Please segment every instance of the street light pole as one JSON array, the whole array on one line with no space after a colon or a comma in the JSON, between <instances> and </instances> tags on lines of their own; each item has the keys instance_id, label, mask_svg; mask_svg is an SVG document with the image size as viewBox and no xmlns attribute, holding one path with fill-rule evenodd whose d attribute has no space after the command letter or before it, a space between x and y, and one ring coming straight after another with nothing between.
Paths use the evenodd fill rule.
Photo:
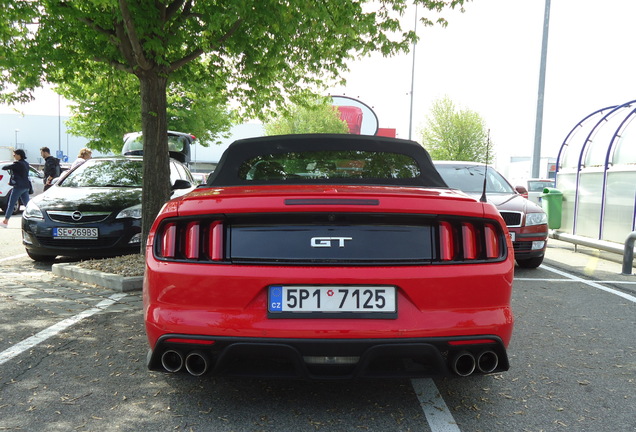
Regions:
<instances>
[{"instance_id":1,"label":"street light pole","mask_svg":"<svg viewBox=\"0 0 636 432\"><path fill-rule=\"evenodd\" d=\"M58 93L58 153L62 153L61 152L61 97ZM59 154L57 155L59 158Z\"/></svg>"},{"instance_id":2,"label":"street light pole","mask_svg":"<svg viewBox=\"0 0 636 432\"><path fill-rule=\"evenodd\" d=\"M15 129L15 146L16 150L18 146L18 134L20 130L19 129Z\"/></svg>"},{"instance_id":3,"label":"street light pole","mask_svg":"<svg viewBox=\"0 0 636 432\"><path fill-rule=\"evenodd\" d=\"M415 57L416 41L413 42L412 63L411 79L410 98L409 128L408 138L410 141L412 137L412 133L413 113L414 89L415 67ZM414 31L416 34L417 28L417 18L418 6L416 2L415 7L415 16Z\"/></svg>"},{"instance_id":4,"label":"street light pole","mask_svg":"<svg viewBox=\"0 0 636 432\"><path fill-rule=\"evenodd\" d=\"M546 69L548 42L549 21L550 11L550 0L546 0L545 5L544 24L540 68L537 107L535 130L535 137L532 162L532 177L536 178L540 177L540 164L541 156L542 134L544 95Z\"/></svg>"}]
</instances>

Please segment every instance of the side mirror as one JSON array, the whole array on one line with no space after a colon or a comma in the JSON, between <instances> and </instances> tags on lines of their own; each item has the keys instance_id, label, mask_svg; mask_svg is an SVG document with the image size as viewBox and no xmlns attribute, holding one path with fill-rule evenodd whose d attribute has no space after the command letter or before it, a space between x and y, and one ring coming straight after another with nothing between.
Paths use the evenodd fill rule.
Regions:
<instances>
[{"instance_id":1,"label":"side mirror","mask_svg":"<svg viewBox=\"0 0 636 432\"><path fill-rule=\"evenodd\" d=\"M516 192L523 196L524 198L528 199L528 191L526 187L520 185L515 187Z\"/></svg>"},{"instance_id":2,"label":"side mirror","mask_svg":"<svg viewBox=\"0 0 636 432\"><path fill-rule=\"evenodd\" d=\"M181 179L177 179L172 186L172 190L185 189L191 188L193 186L192 185L189 181Z\"/></svg>"}]
</instances>

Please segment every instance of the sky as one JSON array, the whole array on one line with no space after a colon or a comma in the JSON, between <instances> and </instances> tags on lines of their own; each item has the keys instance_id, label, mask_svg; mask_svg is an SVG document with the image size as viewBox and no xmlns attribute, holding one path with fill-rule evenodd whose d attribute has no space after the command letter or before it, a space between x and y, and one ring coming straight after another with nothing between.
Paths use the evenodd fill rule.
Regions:
<instances>
[{"instance_id":1,"label":"sky","mask_svg":"<svg viewBox=\"0 0 636 432\"><path fill-rule=\"evenodd\" d=\"M434 101L448 96L459 109L467 109L477 112L484 119L497 153L497 167L504 171L510 157L532 156L534 146L540 60L545 8L545 0L475 0L465 4L465 12L449 11L442 14L450 22L447 28L417 26L417 33L420 39L415 49L415 72L413 84L413 138L417 141ZM572 127L588 114L606 106L621 104L636 98L635 84L636 56L631 48L636 10L636 0L551 0L541 157L556 157L563 141ZM373 109L382 128L396 128L399 138L409 138L410 96L413 55L408 54L387 58L377 55L351 63L346 85L329 89L330 95L344 95L358 99ZM30 114L69 115L63 101L58 111L58 97L43 90L24 111ZM413 28L415 8L413 6L403 19L405 28ZM0 112L9 112L6 107L0 107ZM426 13L420 6L419 14Z\"/></svg>"},{"instance_id":2,"label":"sky","mask_svg":"<svg viewBox=\"0 0 636 432\"><path fill-rule=\"evenodd\" d=\"M465 13L453 12L443 14L450 23L447 28L418 26L417 31L420 40L415 49L415 73L413 97L413 139L420 141L420 132L435 101L448 96L458 108L475 111L484 119L497 153L497 165L501 170L513 156L532 156L535 138L540 62L545 6L545 0L475 0L465 4ZM632 0L551 0L541 156L555 158L568 132L586 115L603 107L620 104L635 99L636 57L632 49L636 3ZM381 127L396 128L399 138L409 138L410 93L413 55L409 54L387 59L377 56L351 64L346 86L332 89L334 95L342 94L359 99L374 109ZM413 26L415 13L413 8L403 20Z\"/></svg>"}]
</instances>

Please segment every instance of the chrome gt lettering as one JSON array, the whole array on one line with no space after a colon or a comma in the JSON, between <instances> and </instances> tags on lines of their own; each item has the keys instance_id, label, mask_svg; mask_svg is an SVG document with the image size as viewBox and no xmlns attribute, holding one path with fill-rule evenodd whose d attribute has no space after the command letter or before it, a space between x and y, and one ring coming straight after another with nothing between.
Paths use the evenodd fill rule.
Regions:
<instances>
[{"instance_id":1,"label":"chrome gt lettering","mask_svg":"<svg viewBox=\"0 0 636 432\"><path fill-rule=\"evenodd\" d=\"M312 237L311 240L311 247L332 247L333 242L337 240L338 247L343 248L345 247L345 241L349 241L352 240L352 237Z\"/></svg>"}]
</instances>

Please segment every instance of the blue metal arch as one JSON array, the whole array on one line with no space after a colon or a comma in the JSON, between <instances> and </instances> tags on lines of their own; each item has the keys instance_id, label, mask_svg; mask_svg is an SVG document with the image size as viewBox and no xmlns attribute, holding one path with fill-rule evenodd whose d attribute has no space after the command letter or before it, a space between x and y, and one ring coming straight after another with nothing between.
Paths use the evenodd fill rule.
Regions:
<instances>
[{"instance_id":1,"label":"blue metal arch","mask_svg":"<svg viewBox=\"0 0 636 432\"><path fill-rule=\"evenodd\" d=\"M610 106L600 109L591 113L578 122L569 132L563 142L558 152L556 168L556 175L561 170L562 160L569 145L573 134L581 127L592 118L601 114L602 116L591 129L581 147L576 168L575 193L574 200L572 233L576 235L576 230L578 215L580 178L583 165L583 159L588 149L589 144L600 127L613 115L625 108L631 108L636 101L636 99L622 104ZM604 163L603 181L602 188L601 206L600 223L598 237L601 240L603 231L606 203L607 177L607 171L611 164L611 159L615 150L616 143L625 129L636 116L636 108L628 113L623 120L615 130L609 143ZM636 225L636 193L634 199L634 216L632 220L632 231Z\"/></svg>"},{"instance_id":2,"label":"blue metal arch","mask_svg":"<svg viewBox=\"0 0 636 432\"><path fill-rule=\"evenodd\" d=\"M572 135L573 135L577 128L582 127L584 123L594 116L606 110L613 109L617 106L610 106L598 110L588 115L578 122L570 131L567 135L560 147L557 157L556 171L555 174L556 175L560 169L561 163L561 158L564 152L569 145L569 141Z\"/></svg>"},{"instance_id":3,"label":"blue metal arch","mask_svg":"<svg viewBox=\"0 0 636 432\"><path fill-rule=\"evenodd\" d=\"M591 136L599 126L602 121L607 118L607 116L616 110L619 107L615 105L603 108L593 112L585 117L571 129L560 148L557 159L557 176L561 165L561 159L565 150L569 145L569 141L573 133L586 122L596 115L601 114L608 110L611 110L602 116L592 128L590 132L585 139L581 149L577 163L576 169L575 192L573 212L573 234L576 234L577 217L579 197L579 187L581 166L582 156L584 153Z\"/></svg>"},{"instance_id":4,"label":"blue metal arch","mask_svg":"<svg viewBox=\"0 0 636 432\"><path fill-rule=\"evenodd\" d=\"M590 131L584 142L580 152L577 164L575 187L575 195L573 211L574 218L573 225L573 234L576 234L577 228L580 195L579 191L580 187L580 180L584 157L588 149L589 142L592 142L593 135L595 135L602 126L607 122L609 118L623 108L625 104L616 106L602 116ZM601 203L605 200L603 195L601 198ZM602 222L598 225L602 225Z\"/></svg>"},{"instance_id":5,"label":"blue metal arch","mask_svg":"<svg viewBox=\"0 0 636 432\"><path fill-rule=\"evenodd\" d=\"M610 166L610 161L613 157L615 150L616 143L626 128L631 122L633 120L636 113L636 108L633 108L627 115L619 125L613 135L608 146L604 166L602 190L601 209L598 239L602 239L602 235L604 227L604 221L606 205L607 179L608 175L608 170ZM636 195L635 193L634 204L634 215L632 218L632 230L633 232L636 221ZM636 103L636 99L621 105L625 108L631 108L634 103Z\"/></svg>"}]
</instances>

